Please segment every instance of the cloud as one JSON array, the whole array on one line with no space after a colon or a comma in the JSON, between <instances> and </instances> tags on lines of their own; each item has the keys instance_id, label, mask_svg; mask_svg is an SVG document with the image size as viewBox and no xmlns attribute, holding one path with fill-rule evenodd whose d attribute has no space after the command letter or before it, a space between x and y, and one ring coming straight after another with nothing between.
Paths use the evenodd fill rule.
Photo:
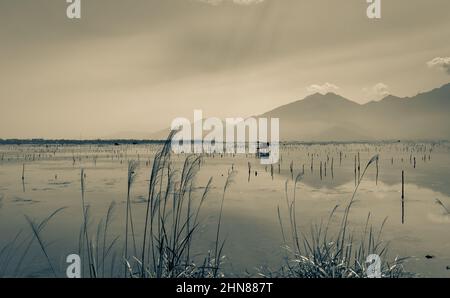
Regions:
<instances>
[{"instance_id":1,"label":"cloud","mask_svg":"<svg viewBox=\"0 0 450 298\"><path fill-rule=\"evenodd\" d=\"M198 0L198 1L206 3L213 5L217 5L221 4L225 2L232 2L235 4L242 5L246 5L257 4L262 2L265 0Z\"/></svg>"},{"instance_id":2,"label":"cloud","mask_svg":"<svg viewBox=\"0 0 450 298\"><path fill-rule=\"evenodd\" d=\"M335 92L340 89L339 87L333 84L327 82L326 84L320 85L314 84L308 87L307 86L307 91L313 93L318 93L325 94L331 92Z\"/></svg>"},{"instance_id":3,"label":"cloud","mask_svg":"<svg viewBox=\"0 0 450 298\"><path fill-rule=\"evenodd\" d=\"M368 100L378 100L383 98L389 95L390 94L389 89L389 87L385 84L380 82L371 87L367 88L367 87L362 89L363 92L365 96Z\"/></svg>"},{"instance_id":4,"label":"cloud","mask_svg":"<svg viewBox=\"0 0 450 298\"><path fill-rule=\"evenodd\" d=\"M437 68L444 71L448 74L450 74L450 57L437 57L427 62L428 67L433 68Z\"/></svg>"}]
</instances>

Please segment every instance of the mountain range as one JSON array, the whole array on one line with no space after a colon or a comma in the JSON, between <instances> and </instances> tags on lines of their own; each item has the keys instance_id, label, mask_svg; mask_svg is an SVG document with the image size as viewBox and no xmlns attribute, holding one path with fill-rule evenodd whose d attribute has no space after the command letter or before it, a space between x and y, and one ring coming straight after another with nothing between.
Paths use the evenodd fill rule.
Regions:
<instances>
[{"instance_id":1,"label":"mountain range","mask_svg":"<svg viewBox=\"0 0 450 298\"><path fill-rule=\"evenodd\" d=\"M334 93L322 94L318 93L310 95L300 100L276 108L263 114L253 117L280 118L280 140L285 141L305 141L309 142L344 141L370 141L393 140L450 140L450 83L438 88L410 97L398 97L389 95L378 101L374 101L364 104L359 104ZM144 137L142 139L164 139L170 130L166 129Z\"/></svg>"},{"instance_id":2,"label":"mountain range","mask_svg":"<svg viewBox=\"0 0 450 298\"><path fill-rule=\"evenodd\" d=\"M279 107L259 116L262 117L276 117L280 119L280 139L287 141L299 140L310 141L347 141L366 140L370 141L379 140L450 140L450 83L425 93L420 93L413 97L402 98L390 95L379 101L373 101L366 104L359 104L334 93L328 93L324 95L317 93L295 102Z\"/></svg>"}]
</instances>

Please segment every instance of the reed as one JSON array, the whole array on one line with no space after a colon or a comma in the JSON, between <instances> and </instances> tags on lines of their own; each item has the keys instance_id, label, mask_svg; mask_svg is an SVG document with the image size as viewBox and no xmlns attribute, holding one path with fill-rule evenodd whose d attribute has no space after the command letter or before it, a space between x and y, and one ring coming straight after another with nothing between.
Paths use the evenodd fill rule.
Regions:
<instances>
[{"instance_id":1,"label":"reed","mask_svg":"<svg viewBox=\"0 0 450 298\"><path fill-rule=\"evenodd\" d=\"M199 224L199 216L202 205L206 199L212 183L212 179L210 179L199 199L195 201L193 195L194 181L201 164L201 156L190 155L186 158L181 172L174 170L171 164L170 144L173 134L171 134L160 151L155 156L149 182L149 193L147 203L141 256L138 270L131 271L131 276L150 277L211 277L218 276L220 272L220 262L223 245L220 241L220 231L225 193L231 182L233 170L231 171L224 187L216 235L216 241L213 257L209 252L204 258L201 265L197 265L191 254L191 243L197 231Z\"/></svg>"},{"instance_id":2,"label":"reed","mask_svg":"<svg viewBox=\"0 0 450 298\"><path fill-rule=\"evenodd\" d=\"M83 250L84 245L86 245L86 247L88 262L89 273L90 277L96 277L96 273L94 263L93 252L91 248L91 243L89 239L88 224L88 218L89 206L86 205L85 198L85 181L86 175L83 168L80 173L80 182L81 196L82 218L82 225L80 234L84 235L84 243L80 241L80 254Z\"/></svg>"},{"instance_id":3,"label":"reed","mask_svg":"<svg viewBox=\"0 0 450 298\"><path fill-rule=\"evenodd\" d=\"M450 210L441 200L437 199L436 198L435 202L442 207L445 212L446 215L450 215Z\"/></svg>"},{"instance_id":4,"label":"reed","mask_svg":"<svg viewBox=\"0 0 450 298\"><path fill-rule=\"evenodd\" d=\"M214 260L213 277L217 277L219 268L220 268L222 251L225 243L225 241L221 242L219 245L220 241L220 230L222 221L223 209L225 198L226 191L233 181L234 176L236 172L230 172L227 177L223 190L222 197L219 214L217 227L216 236L214 255Z\"/></svg>"},{"instance_id":5,"label":"reed","mask_svg":"<svg viewBox=\"0 0 450 298\"><path fill-rule=\"evenodd\" d=\"M131 230L133 242L134 255L137 255L135 235L133 222L132 209L130 198L131 190L133 184L135 180L138 163L134 161L130 161L128 165L127 182L127 188L126 209L126 213L125 220L126 218L125 229L125 238L124 259L127 260L128 258L128 245L129 225L131 225ZM125 276L128 271L125 264Z\"/></svg>"},{"instance_id":6,"label":"reed","mask_svg":"<svg viewBox=\"0 0 450 298\"><path fill-rule=\"evenodd\" d=\"M404 192L404 171L402 171L402 185L401 194L402 210L402 224L404 224L405 216L405 210L404 206L405 208L404 199L405 199Z\"/></svg>"},{"instance_id":7,"label":"reed","mask_svg":"<svg viewBox=\"0 0 450 298\"><path fill-rule=\"evenodd\" d=\"M29 217L25 215L26 220L28 223L32 231L33 237L29 243L22 258L19 261L18 267L16 268L17 272L25 257L25 256L32 244L35 238L38 243L40 248L43 253L54 276L57 277L57 273L52 263L49 255L47 251L45 242L41 236L41 233L47 224L54 216L66 208L62 207L52 213L43 220L38 224L33 220Z\"/></svg>"},{"instance_id":8,"label":"reed","mask_svg":"<svg viewBox=\"0 0 450 298\"><path fill-rule=\"evenodd\" d=\"M14 256L16 251L15 249L15 245L18 240L20 237L23 231L21 229L15 236L12 241L4 245L0 250L0 277L5 277L8 270L9 265Z\"/></svg>"},{"instance_id":9,"label":"reed","mask_svg":"<svg viewBox=\"0 0 450 298\"><path fill-rule=\"evenodd\" d=\"M291 243L287 242L286 234L279 206L277 207L278 217L284 242L290 257L285 266L276 271L261 271L260 275L267 277L310 278L350 278L365 277L367 268L366 257L371 254L377 254L385 260L387 253L387 246L379 239L386 220L382 224L377 234L374 231L372 226L368 227L370 214L369 214L363 234L357 243L353 235L348 235L348 219L355 195L368 167L377 160L379 156L374 156L367 164L348 204L345 209L339 230L330 237L329 230L335 217L335 213L339 206L335 206L331 212L326 224L313 225L308 236L297 229L295 208L297 183L301 178L296 179L292 201L289 201L287 194L287 181L285 190L287 208L289 212L289 219L292 238ZM382 277L401 277L410 275L404 269L402 264L406 258L396 257L392 263L384 262L382 266Z\"/></svg>"},{"instance_id":10,"label":"reed","mask_svg":"<svg viewBox=\"0 0 450 298\"><path fill-rule=\"evenodd\" d=\"M118 151L113 155L118 160L128 162L128 176L124 231L120 229L119 235L108 235L114 232L110 227L117 206L113 201L109 206L105 218L101 218L96 227L91 226L90 209L86 201L86 172L82 169L80 174L82 217L78 244L80 256L84 256L88 277L149 277L164 278L193 277L221 277L224 257L223 253L226 241L223 235L224 212L227 201L227 192L234 179L234 163L229 171L219 201L217 226L210 250L194 251L199 229L202 207L207 198L212 185L212 177L200 192L196 184L197 174L203 162L203 156L194 155L173 157L170 153L170 136L151 161L145 162L150 168L150 177L145 207L145 220L142 229L135 230L136 210L131 198L136 175L137 163L130 161L123 151ZM290 165L290 175L285 184L286 207L288 212L288 224L283 223L282 207L277 205L277 211L283 243L290 248L287 253L289 260L279 272L263 273L281 277L364 277L366 268L365 257L372 253L377 253L385 259L387 255L387 245L379 240L385 221L377 231L369 224L370 213L362 236L358 237L351 232L348 221L357 191L368 169L372 164L376 165L378 178L379 156L375 156L369 161L360 176L359 153L355 158L355 189L349 202L345 208L341 219L336 216L339 205L332 209L327 222L312 225L309 233L301 230L297 222L297 192L305 173L304 163L299 174L294 178L293 160ZM54 277L60 275L54 259L52 259L43 236L43 228L58 211L39 224L26 217L31 233L31 239L20 244L25 249L16 269L18 273L24 260L33 243L38 245ZM21 238L20 231L10 244L0 249L0 275L4 274L8 268L12 251ZM396 258L392 264L383 263L383 276L398 277L406 275L401 264L404 259ZM326 151L327 156L326 161L320 163L320 175L330 167L333 178L335 152ZM292 179L294 186L292 200L288 194L288 184ZM176 169L173 162L184 158L183 166ZM248 161L248 180L251 175L251 165ZM136 231L143 231L142 238L137 238ZM314 153L311 155L311 170L313 170ZM273 165L269 170L273 180ZM337 231L331 230L337 221ZM449 213L444 204L439 201L441 206ZM340 164L343 155L339 152ZM323 155L315 154L320 159Z\"/></svg>"},{"instance_id":11,"label":"reed","mask_svg":"<svg viewBox=\"0 0 450 298\"><path fill-rule=\"evenodd\" d=\"M102 276L104 279L105 275L105 261L107 256L109 252L112 247L106 248L107 237L108 233L108 228L113 216L113 213L115 209L116 204L113 200L110 205L108 209L104 227L103 235L102 264ZM114 240L112 245L114 245L115 240Z\"/></svg>"}]
</instances>

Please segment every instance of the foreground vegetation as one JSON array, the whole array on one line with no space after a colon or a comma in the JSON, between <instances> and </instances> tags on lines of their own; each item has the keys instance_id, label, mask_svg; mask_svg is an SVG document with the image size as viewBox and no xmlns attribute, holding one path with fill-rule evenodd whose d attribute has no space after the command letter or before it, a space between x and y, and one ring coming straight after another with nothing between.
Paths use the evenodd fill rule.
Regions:
<instances>
[{"instance_id":1,"label":"foreground vegetation","mask_svg":"<svg viewBox=\"0 0 450 298\"><path fill-rule=\"evenodd\" d=\"M212 246L200 255L193 252L192 245L199 231L200 213L212 184L212 178L206 184L200 198L194 195L194 180L202 164L202 157L194 155L187 157L182 168L178 170L172 166L170 145L171 135L155 156L150 175L148 194L146 201L143 234L138 241L130 196L135 177L137 164L131 161L128 166L128 177L124 232L122 237L109 235L109 228L116 204L111 203L105 218L100 221L96 228L96 232L92 233L89 207L85 202L85 176L82 169L80 177L81 191L82 222L78 242L78 253L81 257L83 268L83 277L99 278L104 277L147 278L161 278L200 277L215 278L224 276L222 269L225 242L221 236L221 227L223 210L227 189L232 183L234 172L230 171L223 187L214 242ZM330 233L331 222L337 220L335 213L337 206L333 209L326 224L312 225L308 235L299 229L296 216L296 192L298 184L303 177L300 173L294 180L293 198L289 198L288 187L286 182L286 207L289 223L283 223L280 205L277 211L286 253L286 263L275 271L267 268L261 269L259 275L267 277L307 278L321 278L328 277L339 278L366 277L367 267L366 259L369 255L376 254L384 260L388 259L387 244L380 241L384 224L376 231L370 224L370 213L362 235L356 236L350 231L348 220L355 195L367 169L378 161L378 156L374 156L367 164L344 211L337 232ZM43 231L52 218L65 209L61 207L39 223L27 217L26 219L31 229L31 235L20 240L23 233L18 233L14 240L0 250L0 276L20 276L24 261L33 244L38 245L47 264L49 275L64 276L65 272L60 272L50 256L43 235ZM381 263L382 277L399 277L412 276L403 269L402 263L405 259L397 258L390 262Z\"/></svg>"}]
</instances>

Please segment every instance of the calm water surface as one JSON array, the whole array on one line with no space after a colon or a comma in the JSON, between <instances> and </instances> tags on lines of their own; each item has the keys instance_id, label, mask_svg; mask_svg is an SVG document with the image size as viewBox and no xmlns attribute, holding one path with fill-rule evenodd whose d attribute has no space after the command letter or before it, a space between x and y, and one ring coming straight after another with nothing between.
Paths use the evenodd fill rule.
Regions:
<instances>
[{"instance_id":1,"label":"calm water surface","mask_svg":"<svg viewBox=\"0 0 450 298\"><path fill-rule=\"evenodd\" d=\"M303 178L297 186L296 192L298 225L301 230L308 234L311 225L326 221L334 206L339 205L336 216L340 217L355 188L355 156L360 155L361 172L372 156L379 153L378 178L375 163L369 167L357 193L350 217L351 230L357 235L363 230L368 216L375 229L387 218L381 239L389 244L389 256L411 256L405 268L424 276L450 277L450 217L442 206L436 203L437 198L450 210L450 148L448 143L387 143L383 144L340 144L317 145L293 144L283 146L280 167L274 165L272 178L270 167L263 166L251 155L222 156L218 155L206 157L196 179L196 197L200 195L209 178L213 177L213 187L202 210L200 232L196 237L195 249L200 254L212 249L223 187L228 173L233 167L236 174L226 194L222 230L222 235L226 240L224 251L226 256L225 271L230 275L245 276L246 271L254 274L261 265L276 269L282 265L285 254L277 212L278 205L282 214L282 220L287 223L287 212L285 196L285 185L292 200L293 186L292 176L305 172ZM0 146L0 249L13 241L16 234L22 230L21 237L29 237L31 232L24 215L37 221L41 220L60 207L67 207L51 220L42 232L49 253L59 271L64 272L65 256L77 252L80 227L82 220L80 192L80 172L83 167L86 174L86 202L90 207L90 230L94 235L99 221L106 216L109 205L114 201L116 206L110 229L111 239L124 234L124 223L128 160L139 160L138 174L132 189L133 213L138 239L142 236L149 176L154 155L159 148L155 145L100 146L9 146ZM22 265L15 271L20 252L12 252L0 258L0 275L45 276L49 274L47 263L38 245L33 243ZM405 173L405 196L404 223L402 223L401 186L401 172ZM174 167L181 167L185 156L173 156ZM250 179L247 172L249 161L252 167ZM336 227L340 221L337 217L332 223ZM291 175L290 167L291 161L294 169ZM322 177L319 169L322 161ZM25 176L22 182L23 166Z\"/></svg>"}]
</instances>

